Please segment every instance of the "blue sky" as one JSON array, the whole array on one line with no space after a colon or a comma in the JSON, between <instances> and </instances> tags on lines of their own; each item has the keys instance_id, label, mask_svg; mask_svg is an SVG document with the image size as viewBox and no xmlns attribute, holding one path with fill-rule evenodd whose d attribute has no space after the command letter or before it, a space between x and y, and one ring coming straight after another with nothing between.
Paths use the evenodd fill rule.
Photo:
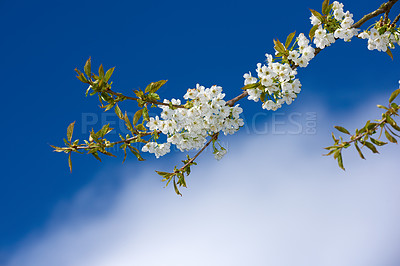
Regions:
<instances>
[{"instance_id":1,"label":"blue sky","mask_svg":"<svg viewBox=\"0 0 400 266\"><path fill-rule=\"evenodd\" d=\"M82 119L89 116L107 119L99 108L96 98L84 98L85 87L75 77L74 67L83 68L84 62L91 56L96 67L101 63L107 68L117 66L113 76L115 90L128 93L133 89L161 79L168 79L168 84L159 91L162 97L180 99L187 89L198 83L208 86L221 85L229 99L239 94L245 72L254 71L257 62L263 62L265 52L273 53L273 38L284 40L290 32L309 32L309 8L320 10L321 1L287 1L283 8L280 2L258 1L203 1L199 2L161 1L130 1L114 3L107 1L0 1L2 32L0 70L3 76L4 114L2 121L2 174L0 180L0 262L10 259L15 254L28 254L31 247L52 243L49 239L60 234L56 229L69 228L79 220L91 220L80 227L88 234L86 226L96 220L100 223L107 217L112 220L124 219L124 215L111 216L122 203L128 187L132 187L134 211L152 220L158 212L144 214L142 209L152 205L153 200L167 198L172 209L192 202L202 211L213 205L202 205L201 200L207 192L217 193L216 188L198 181L189 181L189 188L177 204L171 188L163 189L157 175L151 173L154 168L167 170L180 161L184 154L172 154L158 161L148 155L146 162L140 163L131 157L123 166L120 159L105 159L102 164L87 156L73 156L73 174L69 173L66 157L52 152L48 144L61 145L69 123L76 121L76 136L83 140L86 128ZM339 41L319 54L306 69L301 69L298 76L303 84L302 92L294 103L280 111L283 117L299 111L301 119L306 119L306 112L317 112L318 134L314 136L287 136L287 142L270 130L258 135L251 125L236 138L223 138L233 153L217 165L209 153L201 158L204 167L209 164L216 169L229 169L240 160L233 155L234 150L249 145L245 140L279 138L280 148L311 157L303 163L321 162L312 176L323 175L324 166L335 172L322 179L329 183L341 173L331 158L321 158L322 148L330 144L329 135L333 125L344 124L352 128L359 126L366 120L380 114L371 110L379 103L384 104L392 91L397 88L400 77L399 46L393 52L394 62L386 54L367 50L365 41L353 40L350 44ZM367 169L377 169L399 153L395 145L380 157L370 155L366 163L351 159L346 163L350 187L356 187L364 181L359 177ZM382 1L348 1L343 4L358 20L364 14L377 8ZM253 121L255 114L265 113L257 103L242 100L246 121ZM237 175L230 184L216 183L219 189L232 186L231 193L222 194L238 203L236 189L243 181ZM271 151L266 145L266 150L253 152L277 163L286 159L285 153ZM256 196L248 202L260 207L268 199L260 195L280 192L267 189L263 192L245 192L248 197ZM256 119L257 129L272 124L273 114L267 113ZM399 184L398 180L386 177L382 182L382 195L393 184ZM317 191L316 179L299 176L295 183L303 189L302 177ZM379 184L376 176L370 175L364 185L369 188ZM289 221L291 217L303 217L287 210L279 221ZM372 221L365 232L377 232L377 238L387 236L374 227ZM392 217L389 211L379 213L380 208L374 207L383 222ZM277 181L279 173L266 179L265 188ZM200 164L195 169L193 180L205 173ZM361 213L353 219L349 216L350 224L356 224L367 214ZM217 226L227 220L227 216L216 215ZM224 198L214 195L214 203L223 206ZM302 148L303 138L312 143L311 148ZM138 184L154 198L138 192ZM309 204L313 213L324 206ZM123 106L133 112L137 104L127 104ZM374 203L366 195L363 207ZM384 169L388 171L397 175L399 168ZM392 13L399 14L400 6L394 6ZM198 198L185 201L193 193ZM192 216L208 215L205 211ZM291 143L298 149L286 147ZM164 209L159 206L159 211L164 215ZM98 129L102 125L98 123L93 126ZM114 227L109 224L110 235ZM390 241L398 244L399 238ZM62 220L72 221L65 225ZM222 173L221 180L227 181Z\"/></svg>"}]
</instances>

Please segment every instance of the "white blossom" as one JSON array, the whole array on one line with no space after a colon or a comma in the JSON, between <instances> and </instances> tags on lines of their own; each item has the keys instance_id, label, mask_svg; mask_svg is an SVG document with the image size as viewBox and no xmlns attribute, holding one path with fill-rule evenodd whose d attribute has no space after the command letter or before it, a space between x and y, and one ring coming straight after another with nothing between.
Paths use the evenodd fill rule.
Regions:
<instances>
[{"instance_id":1,"label":"white blossom","mask_svg":"<svg viewBox=\"0 0 400 266\"><path fill-rule=\"evenodd\" d=\"M227 153L227 150L226 149L222 149L218 151L214 154L215 159L220 160L224 157L223 156Z\"/></svg>"},{"instance_id":2,"label":"white blossom","mask_svg":"<svg viewBox=\"0 0 400 266\"><path fill-rule=\"evenodd\" d=\"M159 144L155 142L148 142L147 144L142 147L142 151L145 152L154 153L156 157L157 158L159 158L161 156L165 155L165 154L170 152L170 143Z\"/></svg>"},{"instance_id":3,"label":"white blossom","mask_svg":"<svg viewBox=\"0 0 400 266\"><path fill-rule=\"evenodd\" d=\"M253 77L252 78L251 72L244 74L243 76L245 79L244 85L253 84L257 82L257 78Z\"/></svg>"},{"instance_id":4,"label":"white blossom","mask_svg":"<svg viewBox=\"0 0 400 266\"><path fill-rule=\"evenodd\" d=\"M314 26L320 24L321 22L317 17L312 14L310 18L312 26L313 25Z\"/></svg>"},{"instance_id":5,"label":"white blossom","mask_svg":"<svg viewBox=\"0 0 400 266\"><path fill-rule=\"evenodd\" d=\"M375 28L373 28L369 31L364 31L357 36L363 39L368 39L368 44L367 48L370 50L376 50L386 52L388 48L394 49L396 43L400 45L400 41L399 38L400 32L399 34L398 30L394 32L387 31L382 34L380 34L378 30Z\"/></svg>"},{"instance_id":6,"label":"white blossom","mask_svg":"<svg viewBox=\"0 0 400 266\"><path fill-rule=\"evenodd\" d=\"M158 116L150 118L146 125L151 130L160 130L162 134L167 135L167 142L163 144L159 144L155 141L146 143L142 148L143 152L154 153L157 158L164 155L170 151L170 145L172 144L182 151L186 150L199 149L206 143L207 137L221 131L226 135L235 133L244 123L240 116L243 110L237 105L233 107L227 106L224 100L225 95L222 91L222 87L216 85L206 88L197 84L195 89L189 89L184 96L190 103L191 108L178 108L172 109L168 106L160 105L159 107L163 110L161 114L161 120ZM251 73L243 75L250 82L257 82L257 78L251 77ZM171 99L172 105L181 105L180 99ZM164 99L164 103L169 103L170 101Z\"/></svg>"}]
</instances>

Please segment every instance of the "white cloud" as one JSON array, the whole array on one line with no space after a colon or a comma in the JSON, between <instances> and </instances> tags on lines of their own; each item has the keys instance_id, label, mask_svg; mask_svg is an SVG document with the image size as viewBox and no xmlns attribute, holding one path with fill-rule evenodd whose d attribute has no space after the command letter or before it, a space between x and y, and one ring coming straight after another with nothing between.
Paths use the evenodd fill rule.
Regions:
<instances>
[{"instance_id":1,"label":"white cloud","mask_svg":"<svg viewBox=\"0 0 400 266\"><path fill-rule=\"evenodd\" d=\"M76 212L89 202L108 201L100 194L96 194L96 185L87 188L72 205L72 213L64 220L53 224L21 246L12 257L8 266L58 266L69 265L73 266L178 265L206 265L339 266L363 266L398 265L395 260L400 246L400 197L399 156L398 145L384 148L381 155L371 155L368 151L367 161L360 160L351 150L344 153L347 172L340 171L333 159L321 156L323 146L330 145L324 114L318 118L318 135L241 135L229 138L229 153L222 161L216 162L209 153L202 157L187 181L190 188L183 190L184 198L175 196L172 188L163 189L152 169L146 169L135 176L133 168L126 166L121 170L125 183L116 196L109 196L112 203L105 213L98 215L85 215L82 211ZM368 116L364 113L356 118L358 122Z\"/></svg>"}]
</instances>

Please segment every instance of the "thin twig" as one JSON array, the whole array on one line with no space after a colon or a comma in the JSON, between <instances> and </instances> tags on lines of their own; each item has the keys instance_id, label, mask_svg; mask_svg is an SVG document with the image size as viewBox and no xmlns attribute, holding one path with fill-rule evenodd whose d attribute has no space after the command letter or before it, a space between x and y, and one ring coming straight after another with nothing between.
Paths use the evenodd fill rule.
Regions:
<instances>
[{"instance_id":1,"label":"thin twig","mask_svg":"<svg viewBox=\"0 0 400 266\"><path fill-rule=\"evenodd\" d=\"M209 146L212 141L217 139L219 134L219 132L215 133L214 133L211 138L203 147L196 155L187 162L184 166L179 169L179 171L182 171L184 169L194 161L205 149L205 148Z\"/></svg>"},{"instance_id":2,"label":"thin twig","mask_svg":"<svg viewBox=\"0 0 400 266\"><path fill-rule=\"evenodd\" d=\"M366 132L353 139L343 143L348 144L350 144L361 139L363 137L367 135L368 135L368 131L366 131ZM373 127L370 131L375 131L383 124L387 122L385 117L384 119L383 117L382 121L380 121L377 125Z\"/></svg>"},{"instance_id":3,"label":"thin twig","mask_svg":"<svg viewBox=\"0 0 400 266\"><path fill-rule=\"evenodd\" d=\"M231 107L237 102L247 96L248 94L247 90L246 89L244 92L243 90L243 93L232 99L226 102L227 107L228 106L232 106Z\"/></svg>"},{"instance_id":4,"label":"thin twig","mask_svg":"<svg viewBox=\"0 0 400 266\"><path fill-rule=\"evenodd\" d=\"M393 20L392 24L393 26L398 22L400 18L400 13L399 16L398 14L394 20Z\"/></svg>"},{"instance_id":5,"label":"thin twig","mask_svg":"<svg viewBox=\"0 0 400 266\"><path fill-rule=\"evenodd\" d=\"M390 9L386 11L384 15L384 21L383 19L384 24L388 24L387 23L389 19L389 15Z\"/></svg>"}]
</instances>

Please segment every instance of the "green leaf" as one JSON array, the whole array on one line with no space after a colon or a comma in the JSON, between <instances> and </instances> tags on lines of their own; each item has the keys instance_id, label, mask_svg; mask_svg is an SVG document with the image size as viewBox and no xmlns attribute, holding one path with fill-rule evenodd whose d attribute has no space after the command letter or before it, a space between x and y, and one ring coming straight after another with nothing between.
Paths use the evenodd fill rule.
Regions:
<instances>
[{"instance_id":1,"label":"green leaf","mask_svg":"<svg viewBox=\"0 0 400 266\"><path fill-rule=\"evenodd\" d=\"M132 125L130 121L126 112L125 113L125 114L123 118L128 129L128 130L132 131L133 129Z\"/></svg>"},{"instance_id":2,"label":"green leaf","mask_svg":"<svg viewBox=\"0 0 400 266\"><path fill-rule=\"evenodd\" d=\"M188 177L190 175L191 171L190 165L189 165L184 169ZM186 188L186 184L185 182L185 186Z\"/></svg>"},{"instance_id":3,"label":"green leaf","mask_svg":"<svg viewBox=\"0 0 400 266\"><path fill-rule=\"evenodd\" d=\"M364 127L360 129L357 134L361 134L367 131L368 130Z\"/></svg>"},{"instance_id":4,"label":"green leaf","mask_svg":"<svg viewBox=\"0 0 400 266\"><path fill-rule=\"evenodd\" d=\"M324 149L329 150L336 150L337 148L337 146L327 146L329 147L325 147Z\"/></svg>"},{"instance_id":5,"label":"green leaf","mask_svg":"<svg viewBox=\"0 0 400 266\"><path fill-rule=\"evenodd\" d=\"M174 173L171 173L171 176L170 174L167 178L167 176L161 181L164 181L162 182L167 181L165 187L167 187L175 175Z\"/></svg>"},{"instance_id":6,"label":"green leaf","mask_svg":"<svg viewBox=\"0 0 400 266\"><path fill-rule=\"evenodd\" d=\"M137 97L141 99L142 98L144 94L142 90L138 89L140 90L135 90L134 92Z\"/></svg>"},{"instance_id":7,"label":"green leaf","mask_svg":"<svg viewBox=\"0 0 400 266\"><path fill-rule=\"evenodd\" d=\"M312 40L315 34L315 31L318 29L319 25L314 25L310 30L309 34L310 40Z\"/></svg>"},{"instance_id":8,"label":"green leaf","mask_svg":"<svg viewBox=\"0 0 400 266\"><path fill-rule=\"evenodd\" d=\"M115 104L116 103L112 103L108 104L105 108L104 112L105 112L111 109Z\"/></svg>"},{"instance_id":9,"label":"green leaf","mask_svg":"<svg viewBox=\"0 0 400 266\"><path fill-rule=\"evenodd\" d=\"M392 103L400 93L400 89L398 89L394 91L391 95L389 99L389 103Z\"/></svg>"},{"instance_id":10,"label":"green leaf","mask_svg":"<svg viewBox=\"0 0 400 266\"><path fill-rule=\"evenodd\" d=\"M63 140L66 146L69 146L70 143L64 138L63 139Z\"/></svg>"},{"instance_id":11,"label":"green leaf","mask_svg":"<svg viewBox=\"0 0 400 266\"><path fill-rule=\"evenodd\" d=\"M370 138L371 142L376 145L381 146L388 144L387 143L387 142L380 141L375 139L371 137Z\"/></svg>"},{"instance_id":12,"label":"green leaf","mask_svg":"<svg viewBox=\"0 0 400 266\"><path fill-rule=\"evenodd\" d=\"M253 89L258 87L259 85L260 87L260 82L256 82L258 83L248 84L241 88L242 90Z\"/></svg>"},{"instance_id":13,"label":"green leaf","mask_svg":"<svg viewBox=\"0 0 400 266\"><path fill-rule=\"evenodd\" d=\"M77 72L78 76L79 75L82 73L79 69L75 68L74 71Z\"/></svg>"},{"instance_id":14,"label":"green leaf","mask_svg":"<svg viewBox=\"0 0 400 266\"><path fill-rule=\"evenodd\" d=\"M362 141L362 144L366 146L368 148L374 153L379 153L376 148L373 144L367 141Z\"/></svg>"},{"instance_id":15,"label":"green leaf","mask_svg":"<svg viewBox=\"0 0 400 266\"><path fill-rule=\"evenodd\" d=\"M115 67L111 68L106 72L105 77L105 82L108 82L114 71Z\"/></svg>"},{"instance_id":16,"label":"green leaf","mask_svg":"<svg viewBox=\"0 0 400 266\"><path fill-rule=\"evenodd\" d=\"M134 126L135 125L137 124L139 120L142 115L143 110L142 109L138 110L134 115L133 120L132 122Z\"/></svg>"},{"instance_id":17,"label":"green leaf","mask_svg":"<svg viewBox=\"0 0 400 266\"><path fill-rule=\"evenodd\" d=\"M338 140L335 136L333 132L330 134L332 135L332 139L333 139L335 143L339 141Z\"/></svg>"},{"instance_id":18,"label":"green leaf","mask_svg":"<svg viewBox=\"0 0 400 266\"><path fill-rule=\"evenodd\" d=\"M396 124L392 125L391 125L395 130L400 131L400 127Z\"/></svg>"},{"instance_id":19,"label":"green leaf","mask_svg":"<svg viewBox=\"0 0 400 266\"><path fill-rule=\"evenodd\" d=\"M389 110L387 107L383 106L378 104L377 107L382 109Z\"/></svg>"},{"instance_id":20,"label":"green leaf","mask_svg":"<svg viewBox=\"0 0 400 266\"><path fill-rule=\"evenodd\" d=\"M151 92L148 94L148 97L151 98L149 99L153 101L160 100L160 97L157 93Z\"/></svg>"},{"instance_id":21,"label":"green leaf","mask_svg":"<svg viewBox=\"0 0 400 266\"><path fill-rule=\"evenodd\" d=\"M164 172L160 171L156 171L156 173L163 177L162 182L168 181L167 182L165 187L167 187L169 183L174 175L173 173Z\"/></svg>"},{"instance_id":22,"label":"green leaf","mask_svg":"<svg viewBox=\"0 0 400 266\"><path fill-rule=\"evenodd\" d=\"M393 55L390 49L388 48L387 48L386 52L391 58L393 61Z\"/></svg>"},{"instance_id":23,"label":"green leaf","mask_svg":"<svg viewBox=\"0 0 400 266\"><path fill-rule=\"evenodd\" d=\"M50 145L54 150L56 152L63 152L63 148L51 145Z\"/></svg>"},{"instance_id":24,"label":"green leaf","mask_svg":"<svg viewBox=\"0 0 400 266\"><path fill-rule=\"evenodd\" d=\"M72 172L72 166L71 153L73 152L69 152L68 161L69 167L70 169L71 174Z\"/></svg>"},{"instance_id":25,"label":"green leaf","mask_svg":"<svg viewBox=\"0 0 400 266\"><path fill-rule=\"evenodd\" d=\"M178 178L178 183L180 186L187 187L185 180L184 175L183 173L179 173L177 174Z\"/></svg>"},{"instance_id":26,"label":"green leaf","mask_svg":"<svg viewBox=\"0 0 400 266\"><path fill-rule=\"evenodd\" d=\"M114 100L105 92L101 92L100 94L99 92L99 97L104 101L108 102Z\"/></svg>"},{"instance_id":27,"label":"green leaf","mask_svg":"<svg viewBox=\"0 0 400 266\"><path fill-rule=\"evenodd\" d=\"M400 138L400 135L399 135L394 132L388 127L387 130L389 130L391 134L392 134Z\"/></svg>"},{"instance_id":28,"label":"green leaf","mask_svg":"<svg viewBox=\"0 0 400 266\"><path fill-rule=\"evenodd\" d=\"M91 153L97 160L101 162L101 158L99 156L97 152L92 152L94 153Z\"/></svg>"},{"instance_id":29,"label":"green leaf","mask_svg":"<svg viewBox=\"0 0 400 266\"><path fill-rule=\"evenodd\" d=\"M91 57L89 57L89 58L86 62L84 67L84 71L89 78L90 80L91 72Z\"/></svg>"},{"instance_id":30,"label":"green leaf","mask_svg":"<svg viewBox=\"0 0 400 266\"><path fill-rule=\"evenodd\" d=\"M106 124L106 126L105 124L99 132L99 136L102 137L103 137L113 129L111 128L109 128L109 124Z\"/></svg>"},{"instance_id":31,"label":"green leaf","mask_svg":"<svg viewBox=\"0 0 400 266\"><path fill-rule=\"evenodd\" d=\"M260 98L261 102L263 102L264 103L266 99L266 92L264 91L260 94Z\"/></svg>"},{"instance_id":32,"label":"green leaf","mask_svg":"<svg viewBox=\"0 0 400 266\"><path fill-rule=\"evenodd\" d=\"M103 82L103 78L102 80L101 78L98 84L99 90L102 91L103 90L105 86L104 87L105 83Z\"/></svg>"},{"instance_id":33,"label":"green leaf","mask_svg":"<svg viewBox=\"0 0 400 266\"><path fill-rule=\"evenodd\" d=\"M343 127L339 126L334 126L337 130L343 133L351 135L349 131Z\"/></svg>"},{"instance_id":34,"label":"green leaf","mask_svg":"<svg viewBox=\"0 0 400 266\"><path fill-rule=\"evenodd\" d=\"M363 159L365 159L365 158L358 145L356 141L354 144L358 152L360 157Z\"/></svg>"},{"instance_id":35,"label":"green leaf","mask_svg":"<svg viewBox=\"0 0 400 266\"><path fill-rule=\"evenodd\" d=\"M288 36L285 43L285 48L288 48L293 39L295 35L296 31L295 31L290 34Z\"/></svg>"},{"instance_id":36,"label":"green leaf","mask_svg":"<svg viewBox=\"0 0 400 266\"><path fill-rule=\"evenodd\" d=\"M322 5L322 13L325 15L329 14L330 9L329 6L330 6L329 4L329 0L324 0L323 4Z\"/></svg>"},{"instance_id":37,"label":"green leaf","mask_svg":"<svg viewBox=\"0 0 400 266\"><path fill-rule=\"evenodd\" d=\"M128 147L132 153L136 156L139 161L143 161L146 159L143 159L139 152L136 148L129 145L128 146Z\"/></svg>"},{"instance_id":38,"label":"green leaf","mask_svg":"<svg viewBox=\"0 0 400 266\"><path fill-rule=\"evenodd\" d=\"M146 106L142 109L143 111L142 113L143 117L143 121L149 121L149 116L147 107Z\"/></svg>"},{"instance_id":39,"label":"green leaf","mask_svg":"<svg viewBox=\"0 0 400 266\"><path fill-rule=\"evenodd\" d=\"M331 9L332 11L333 6L333 3L329 5L328 8L328 14Z\"/></svg>"},{"instance_id":40,"label":"green leaf","mask_svg":"<svg viewBox=\"0 0 400 266\"><path fill-rule=\"evenodd\" d=\"M389 116L391 115L386 114L386 120L389 124L393 126L394 125L396 125L396 122Z\"/></svg>"},{"instance_id":41,"label":"green leaf","mask_svg":"<svg viewBox=\"0 0 400 266\"><path fill-rule=\"evenodd\" d=\"M339 167L344 170L345 170L344 166L343 165L343 161L342 157L341 150L339 150L335 153L334 157L335 155L338 162Z\"/></svg>"},{"instance_id":42,"label":"green leaf","mask_svg":"<svg viewBox=\"0 0 400 266\"><path fill-rule=\"evenodd\" d=\"M97 138L95 131L94 133L93 127L90 133L90 137L96 142L98 142L98 136ZM90 141L90 138L89 139Z\"/></svg>"},{"instance_id":43,"label":"green leaf","mask_svg":"<svg viewBox=\"0 0 400 266\"><path fill-rule=\"evenodd\" d=\"M327 154L323 154L323 156L328 156L335 152L335 150L330 150ZM324 149L326 149L325 147Z\"/></svg>"},{"instance_id":44,"label":"green leaf","mask_svg":"<svg viewBox=\"0 0 400 266\"><path fill-rule=\"evenodd\" d=\"M100 153L113 157L117 157L115 155L111 153L106 151L107 150L99 150L99 152L102 152Z\"/></svg>"},{"instance_id":45,"label":"green leaf","mask_svg":"<svg viewBox=\"0 0 400 266\"><path fill-rule=\"evenodd\" d=\"M175 177L173 181L174 185L174 189L177 195L183 196L182 195L178 189L175 179Z\"/></svg>"},{"instance_id":46,"label":"green leaf","mask_svg":"<svg viewBox=\"0 0 400 266\"><path fill-rule=\"evenodd\" d=\"M104 71L102 63L99 68L99 77L101 80L104 76Z\"/></svg>"},{"instance_id":47,"label":"green leaf","mask_svg":"<svg viewBox=\"0 0 400 266\"><path fill-rule=\"evenodd\" d=\"M385 130L385 135L388 140L393 143L397 143L397 140Z\"/></svg>"},{"instance_id":48,"label":"green leaf","mask_svg":"<svg viewBox=\"0 0 400 266\"><path fill-rule=\"evenodd\" d=\"M275 50L283 54L285 54L286 50L286 49L282 43L277 39L278 40L273 40L275 46L274 47Z\"/></svg>"},{"instance_id":49,"label":"green leaf","mask_svg":"<svg viewBox=\"0 0 400 266\"><path fill-rule=\"evenodd\" d=\"M170 173L166 172L158 171L156 170L155 172L160 175L164 177L168 175L170 175Z\"/></svg>"},{"instance_id":50,"label":"green leaf","mask_svg":"<svg viewBox=\"0 0 400 266\"><path fill-rule=\"evenodd\" d=\"M151 92L155 92L163 86L167 81L168 80L161 80L159 81L150 83L146 88L145 91L145 93Z\"/></svg>"},{"instance_id":51,"label":"green leaf","mask_svg":"<svg viewBox=\"0 0 400 266\"><path fill-rule=\"evenodd\" d=\"M143 124L140 124L136 126L137 129L142 131L146 131L146 129Z\"/></svg>"},{"instance_id":52,"label":"green leaf","mask_svg":"<svg viewBox=\"0 0 400 266\"><path fill-rule=\"evenodd\" d=\"M123 149L124 153L124 157L122 163L124 163L127 157L126 146L126 145L121 149ZM122 145L120 146L122 147Z\"/></svg>"},{"instance_id":53,"label":"green leaf","mask_svg":"<svg viewBox=\"0 0 400 266\"><path fill-rule=\"evenodd\" d=\"M310 9L311 13L316 17L317 17L322 23L324 19L322 15L318 12L316 10Z\"/></svg>"},{"instance_id":54,"label":"green leaf","mask_svg":"<svg viewBox=\"0 0 400 266\"><path fill-rule=\"evenodd\" d=\"M69 142L71 142L74 129L74 127L75 121L73 122L68 126L67 131L67 138Z\"/></svg>"},{"instance_id":55,"label":"green leaf","mask_svg":"<svg viewBox=\"0 0 400 266\"><path fill-rule=\"evenodd\" d=\"M121 119L123 119L124 116L123 116L122 112L117 104L116 106L115 104L115 112L117 116Z\"/></svg>"},{"instance_id":56,"label":"green leaf","mask_svg":"<svg viewBox=\"0 0 400 266\"><path fill-rule=\"evenodd\" d=\"M366 128L367 130L371 130L377 126L377 123L368 123L366 126Z\"/></svg>"},{"instance_id":57,"label":"green leaf","mask_svg":"<svg viewBox=\"0 0 400 266\"><path fill-rule=\"evenodd\" d=\"M81 82L85 83L89 83L87 79L85 77L83 73L80 73L77 77Z\"/></svg>"}]
</instances>

